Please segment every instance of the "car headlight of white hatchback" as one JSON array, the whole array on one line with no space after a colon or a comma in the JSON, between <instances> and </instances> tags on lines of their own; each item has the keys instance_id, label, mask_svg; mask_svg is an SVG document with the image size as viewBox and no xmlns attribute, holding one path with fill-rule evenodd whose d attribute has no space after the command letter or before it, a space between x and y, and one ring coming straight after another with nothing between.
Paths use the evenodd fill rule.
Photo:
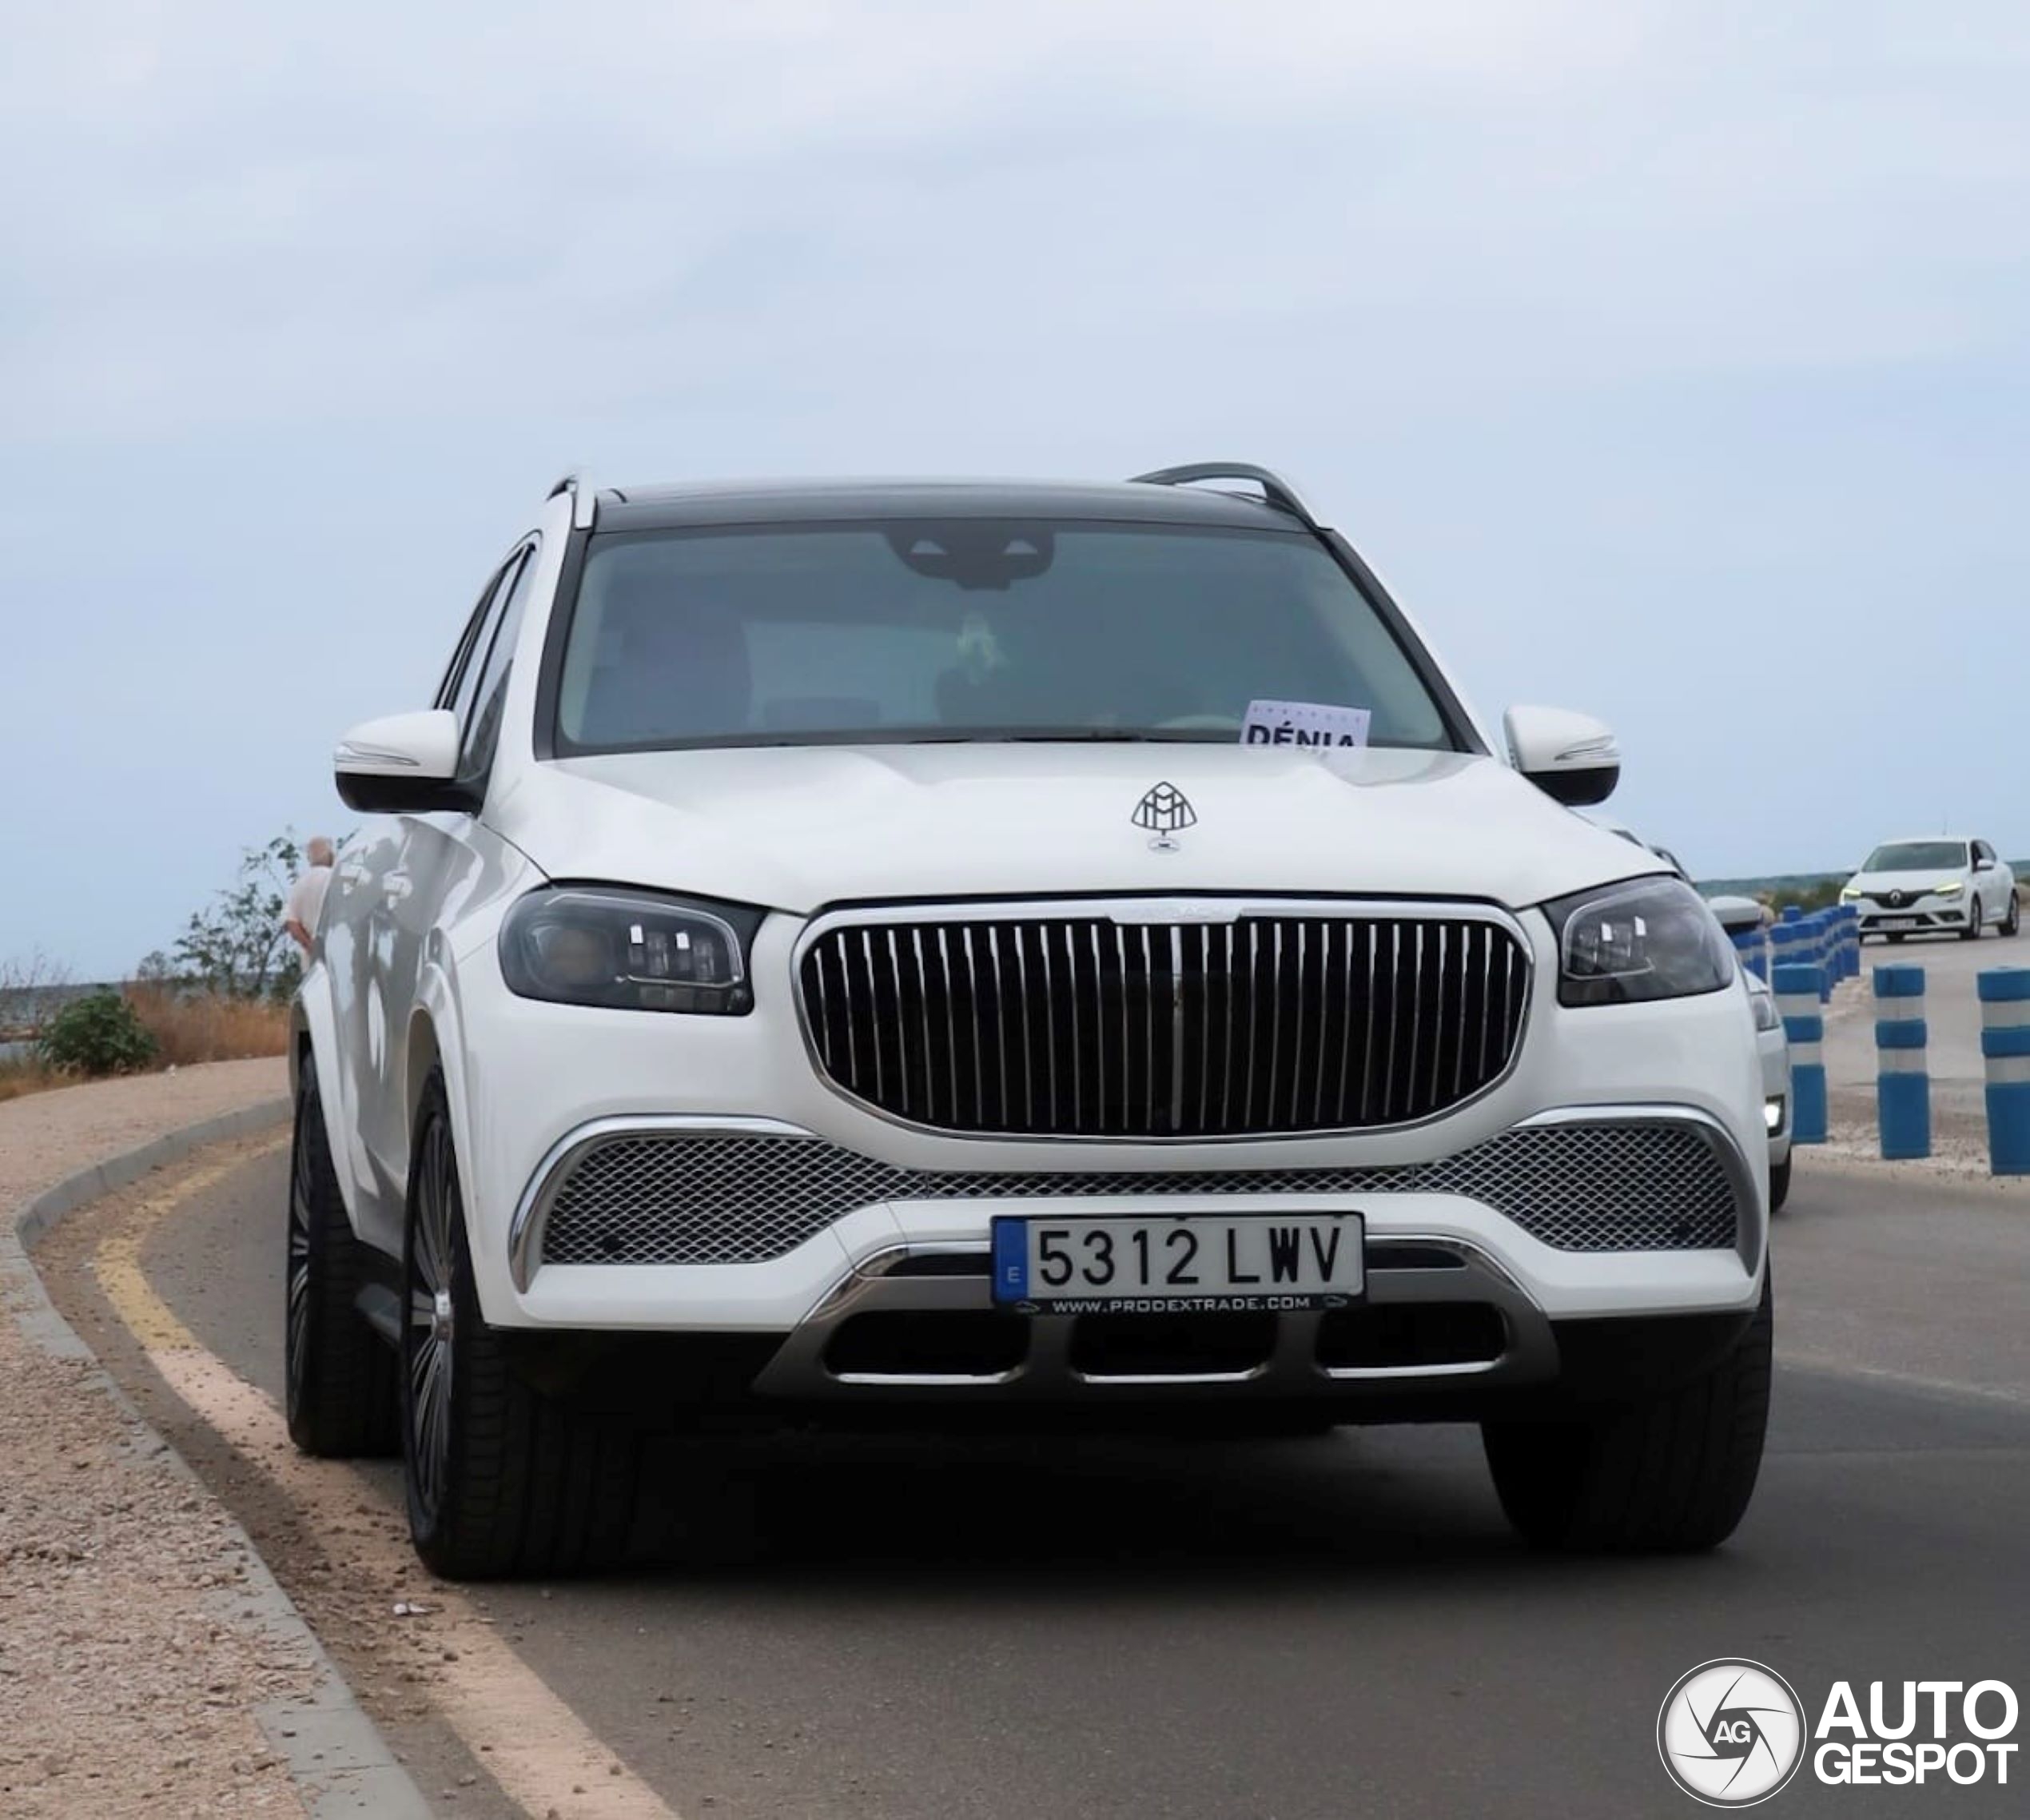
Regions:
<instances>
[{"instance_id":1,"label":"car headlight of white hatchback","mask_svg":"<svg viewBox=\"0 0 2030 1820\"><path fill-rule=\"evenodd\" d=\"M707 905L619 886L566 886L532 890L511 906L503 922L498 944L504 977L509 989L522 997L586 1006L738 1016L753 1009L746 954L762 913L725 905Z\"/></svg>"},{"instance_id":2,"label":"car headlight of white hatchback","mask_svg":"<svg viewBox=\"0 0 2030 1820\"><path fill-rule=\"evenodd\" d=\"M1932 889L1932 894L1942 898L1956 898L1964 893L1965 887L1964 881L1952 878L1936 884Z\"/></svg>"},{"instance_id":3,"label":"car headlight of white hatchback","mask_svg":"<svg viewBox=\"0 0 2030 1820\"><path fill-rule=\"evenodd\" d=\"M1598 889L1544 905L1558 940L1560 952L1559 1002L1568 1007L1645 1002L1713 992L1732 984L1737 966L1731 946L1702 898L1678 879L1652 878Z\"/></svg>"}]
</instances>

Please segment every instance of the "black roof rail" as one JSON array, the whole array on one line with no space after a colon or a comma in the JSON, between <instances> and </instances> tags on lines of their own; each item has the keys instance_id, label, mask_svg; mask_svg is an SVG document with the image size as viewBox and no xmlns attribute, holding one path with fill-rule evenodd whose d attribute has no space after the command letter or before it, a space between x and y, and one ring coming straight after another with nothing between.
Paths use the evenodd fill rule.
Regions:
<instances>
[{"instance_id":1,"label":"black roof rail","mask_svg":"<svg viewBox=\"0 0 2030 1820\"><path fill-rule=\"evenodd\" d=\"M1266 503L1292 516L1313 531L1325 528L1293 484L1272 470L1250 463L1214 461L1166 468L1131 477L1131 483L1172 486L1216 480L1240 480L1251 482L1260 488Z\"/></svg>"},{"instance_id":2,"label":"black roof rail","mask_svg":"<svg viewBox=\"0 0 2030 1820\"><path fill-rule=\"evenodd\" d=\"M574 528L587 528L592 524L595 512L595 491L580 470L574 469L566 473L552 486L546 497L551 500L567 493L572 499L572 523Z\"/></svg>"}]
</instances>

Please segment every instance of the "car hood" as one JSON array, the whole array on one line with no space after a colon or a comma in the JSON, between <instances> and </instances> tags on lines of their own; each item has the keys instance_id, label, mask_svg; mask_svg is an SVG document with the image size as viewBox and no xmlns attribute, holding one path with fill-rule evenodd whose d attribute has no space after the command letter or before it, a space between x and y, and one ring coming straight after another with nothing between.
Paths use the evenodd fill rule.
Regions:
<instances>
[{"instance_id":1,"label":"car hood","mask_svg":"<svg viewBox=\"0 0 2030 1820\"><path fill-rule=\"evenodd\" d=\"M1378 749L1244 749L1235 745L951 743L872 747L746 747L607 755L535 763L488 809L488 818L551 878L629 882L802 913L843 901L951 897L1206 892L1459 896L1522 906L1661 868L1655 858L1562 808L1504 764L1482 756ZM1147 793L1164 783L1181 792L1194 818L1164 846L1134 818Z\"/></svg>"},{"instance_id":2,"label":"car hood","mask_svg":"<svg viewBox=\"0 0 2030 1820\"><path fill-rule=\"evenodd\" d=\"M1849 888L1870 894L1897 890L1917 894L1927 893L1940 883L1955 882L1964 883L1969 874L1966 868L1943 867L1925 871L1905 871L1865 872L1856 874L1849 882Z\"/></svg>"}]
</instances>

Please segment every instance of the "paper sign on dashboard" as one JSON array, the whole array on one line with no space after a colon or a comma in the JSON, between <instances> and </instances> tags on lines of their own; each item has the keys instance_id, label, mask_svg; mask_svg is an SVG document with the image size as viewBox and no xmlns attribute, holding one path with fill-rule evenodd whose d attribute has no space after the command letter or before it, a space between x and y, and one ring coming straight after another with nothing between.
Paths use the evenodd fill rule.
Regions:
<instances>
[{"instance_id":1,"label":"paper sign on dashboard","mask_svg":"<svg viewBox=\"0 0 2030 1820\"><path fill-rule=\"evenodd\" d=\"M1250 746L1364 747L1369 743L1370 709L1309 703L1255 699L1249 703L1241 732L1241 743Z\"/></svg>"}]
</instances>

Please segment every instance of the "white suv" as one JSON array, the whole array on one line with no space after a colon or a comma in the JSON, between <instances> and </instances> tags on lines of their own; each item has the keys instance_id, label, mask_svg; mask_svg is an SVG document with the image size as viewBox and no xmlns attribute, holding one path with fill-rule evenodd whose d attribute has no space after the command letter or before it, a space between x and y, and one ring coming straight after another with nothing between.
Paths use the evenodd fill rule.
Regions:
<instances>
[{"instance_id":1,"label":"white suv","mask_svg":"<svg viewBox=\"0 0 2030 1820\"><path fill-rule=\"evenodd\" d=\"M779 1422L1184 1424L1194 1434L1428 1419L1478 1421L1505 1510L1546 1546L1690 1549L1725 1538L1746 1507L1761 1453L1771 1352L1763 1093L1751 1006L1705 904L1652 855L1567 812L1613 788L1619 757L1599 723L1548 709L1510 712L1505 762L1370 569L1273 474L1211 464L1110 484L894 484L559 489L482 590L429 708L354 729L336 753L340 795L380 820L347 846L294 1014L297 1121L289 1225L288 1408L297 1443L320 1454L401 1448L417 1549L447 1575L554 1571L606 1556L626 1535L645 1441Z\"/></svg>"},{"instance_id":2,"label":"white suv","mask_svg":"<svg viewBox=\"0 0 2030 1820\"><path fill-rule=\"evenodd\" d=\"M1878 934L1894 943L1913 934L1953 933L1965 939L1977 939L1988 927L2013 938L2020 926L2015 875L1987 842L1959 837L1920 837L1888 842L1877 848L1841 891L1841 902L1856 906L1860 938Z\"/></svg>"}]
</instances>

